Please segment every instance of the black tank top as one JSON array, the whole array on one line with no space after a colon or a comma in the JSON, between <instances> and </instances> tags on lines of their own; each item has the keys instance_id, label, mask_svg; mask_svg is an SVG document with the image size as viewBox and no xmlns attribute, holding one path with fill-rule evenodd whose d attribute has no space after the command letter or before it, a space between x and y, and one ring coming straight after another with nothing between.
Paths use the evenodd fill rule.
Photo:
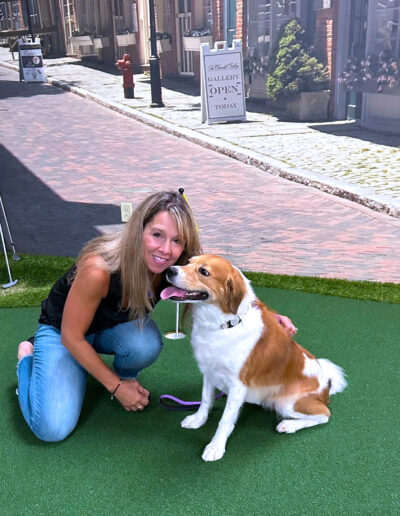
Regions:
<instances>
[{"instance_id":1,"label":"black tank top","mask_svg":"<svg viewBox=\"0 0 400 516\"><path fill-rule=\"evenodd\" d=\"M129 311L121 308L122 290L119 273L112 273L110 277L109 291L106 297L102 299L86 335L129 321ZM64 307L71 285L76 266L74 265L58 280L52 288L47 299L42 302L42 308L39 323L51 325L61 330L61 324ZM155 302L159 300L160 287ZM164 277L161 283L164 284L165 280Z\"/></svg>"}]
</instances>

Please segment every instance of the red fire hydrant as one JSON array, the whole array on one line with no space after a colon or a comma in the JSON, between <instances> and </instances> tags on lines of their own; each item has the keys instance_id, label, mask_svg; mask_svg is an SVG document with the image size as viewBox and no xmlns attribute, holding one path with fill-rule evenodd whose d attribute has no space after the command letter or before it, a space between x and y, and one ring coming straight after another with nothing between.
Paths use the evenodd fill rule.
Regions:
<instances>
[{"instance_id":1,"label":"red fire hydrant","mask_svg":"<svg viewBox=\"0 0 400 516\"><path fill-rule=\"evenodd\" d=\"M123 80L124 96L126 98L134 98L134 85L133 72L130 54L124 54L122 59L117 60L116 65L122 72L123 76Z\"/></svg>"}]
</instances>

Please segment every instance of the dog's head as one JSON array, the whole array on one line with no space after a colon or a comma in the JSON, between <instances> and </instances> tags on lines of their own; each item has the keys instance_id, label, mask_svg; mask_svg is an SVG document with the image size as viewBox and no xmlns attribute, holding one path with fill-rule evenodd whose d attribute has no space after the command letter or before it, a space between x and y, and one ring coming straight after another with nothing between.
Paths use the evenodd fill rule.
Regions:
<instances>
[{"instance_id":1,"label":"dog's head","mask_svg":"<svg viewBox=\"0 0 400 516\"><path fill-rule=\"evenodd\" d=\"M235 268L232 264L223 258L215 255L201 255L192 258L188 264L184 266L173 266L168 269L166 278L174 287L169 287L163 290L161 294L162 299L170 299L174 301L189 303L204 302L216 305L225 313L229 313L236 314L240 304L247 292L245 282L239 270Z\"/></svg>"}]
</instances>

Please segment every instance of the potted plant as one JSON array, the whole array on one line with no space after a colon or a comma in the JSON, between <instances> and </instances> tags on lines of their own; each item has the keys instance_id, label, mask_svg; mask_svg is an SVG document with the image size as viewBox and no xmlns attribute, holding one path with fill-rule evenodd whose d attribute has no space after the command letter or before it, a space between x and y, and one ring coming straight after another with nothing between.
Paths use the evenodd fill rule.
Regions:
<instances>
[{"instance_id":1,"label":"potted plant","mask_svg":"<svg viewBox=\"0 0 400 516\"><path fill-rule=\"evenodd\" d=\"M116 35L117 46L120 47L125 47L136 44L136 37L134 32L125 31L124 33Z\"/></svg>"},{"instance_id":2,"label":"potted plant","mask_svg":"<svg viewBox=\"0 0 400 516\"><path fill-rule=\"evenodd\" d=\"M329 73L327 69L316 57L312 56L310 47L307 43L305 31L297 19L293 19L280 27L277 39L272 50L267 69L266 93L268 98L272 100L284 99L286 103L286 108L290 115L298 120L319 121L328 120L328 103L331 91L327 90L329 82Z\"/></svg>"},{"instance_id":3,"label":"potted plant","mask_svg":"<svg viewBox=\"0 0 400 516\"><path fill-rule=\"evenodd\" d=\"M184 33L183 40L183 46L185 51L193 51L200 52L200 45L203 43L209 43L211 47L213 40L211 30L207 28L201 29L192 29Z\"/></svg>"},{"instance_id":4,"label":"potted plant","mask_svg":"<svg viewBox=\"0 0 400 516\"><path fill-rule=\"evenodd\" d=\"M400 58L396 58L390 51L386 50L376 54L370 54L363 58L351 57L348 60L342 73L339 77L339 80L348 90L365 93L369 93L400 94Z\"/></svg>"},{"instance_id":5,"label":"potted plant","mask_svg":"<svg viewBox=\"0 0 400 516\"><path fill-rule=\"evenodd\" d=\"M157 46L157 52L160 53L168 51L170 51L172 47L172 38L170 34L162 32L157 32L156 34Z\"/></svg>"},{"instance_id":6,"label":"potted plant","mask_svg":"<svg viewBox=\"0 0 400 516\"><path fill-rule=\"evenodd\" d=\"M93 44L92 36L88 33L84 33L74 32L73 33L71 37L71 41L72 45L77 46L92 46Z\"/></svg>"}]
</instances>

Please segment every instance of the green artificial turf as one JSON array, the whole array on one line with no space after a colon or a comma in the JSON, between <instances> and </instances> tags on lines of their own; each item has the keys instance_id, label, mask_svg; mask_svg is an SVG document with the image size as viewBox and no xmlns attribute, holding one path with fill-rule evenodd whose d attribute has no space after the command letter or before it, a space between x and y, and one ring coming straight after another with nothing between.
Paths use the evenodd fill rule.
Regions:
<instances>
[{"instance_id":1,"label":"green artificial turf","mask_svg":"<svg viewBox=\"0 0 400 516\"><path fill-rule=\"evenodd\" d=\"M245 271L246 276L251 280L254 286L270 287L358 299L366 299L400 304L400 285L391 283L384 283L361 281L351 281L336 279L271 274ZM0 289L0 307L38 306L47 295L55 280L65 272L74 262L74 258L47 256L21 255L21 260L14 263L9 256L13 279L18 279L18 284L8 289ZM8 282L7 271L4 263L0 268L0 284Z\"/></svg>"},{"instance_id":2,"label":"green artificial turf","mask_svg":"<svg viewBox=\"0 0 400 516\"><path fill-rule=\"evenodd\" d=\"M152 393L151 405L142 413L126 413L115 400L111 401L103 388L90 378L80 423L71 436L61 443L46 444L37 440L29 430L20 413L15 392L16 385L15 366L17 343L34 332L39 308L0 309L0 344L2 351L1 371L0 426L2 438L0 446L2 514L13 515L214 515L395 515L399 512L398 364L399 306L392 304L363 301L262 287L256 289L258 296L275 310L290 316L299 329L297 340L319 357L327 357L343 367L348 375L348 389L332 398L332 419L327 425L302 430L293 435L278 434L275 430L277 419L274 413L251 405L245 405L228 443L224 459L214 463L203 463L201 452L215 433L225 400L218 400L206 425L198 430L180 429L180 422L187 413L165 411L158 404L159 394L168 393L187 399L200 399L201 376L193 359L188 337L180 341L165 341L164 351L156 363L142 373L140 380ZM153 315L162 331L175 330L175 306L170 302L161 302Z\"/></svg>"},{"instance_id":3,"label":"green artificial turf","mask_svg":"<svg viewBox=\"0 0 400 516\"><path fill-rule=\"evenodd\" d=\"M10 254L9 257L9 264L13 280L19 280L15 286L5 289L0 289L0 307L39 306L42 300L46 298L50 289L54 283L74 262L74 258L64 257L30 255L22 254L19 261L12 261ZM3 284L9 281L5 264L0 261L0 283Z\"/></svg>"}]
</instances>

